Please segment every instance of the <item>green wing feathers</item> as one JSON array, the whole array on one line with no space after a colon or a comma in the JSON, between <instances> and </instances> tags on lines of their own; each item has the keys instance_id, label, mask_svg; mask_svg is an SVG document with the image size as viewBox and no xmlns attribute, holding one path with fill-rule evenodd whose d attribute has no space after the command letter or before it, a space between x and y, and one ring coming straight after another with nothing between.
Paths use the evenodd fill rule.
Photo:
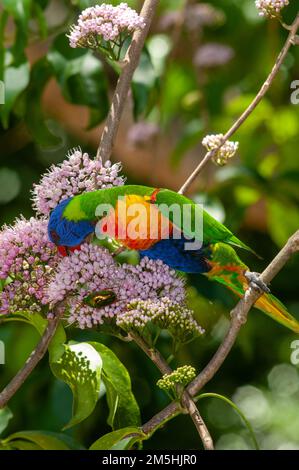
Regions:
<instances>
[{"instance_id":1,"label":"green wing feathers","mask_svg":"<svg viewBox=\"0 0 299 470\"><path fill-rule=\"evenodd\" d=\"M188 198L173 191L162 189L157 196L157 203L159 204L161 212L167 216L168 214L171 221L176 223L186 236L194 237L195 229L195 224L197 220L202 222L202 240L204 244L223 242L242 248L255 254L253 250L235 236L233 234L229 229L215 219L200 206ZM177 204L181 207L181 218L177 224L177 219L174 220L172 211L168 210L171 206ZM189 206L190 210L184 212L184 207Z\"/></svg>"}]
</instances>

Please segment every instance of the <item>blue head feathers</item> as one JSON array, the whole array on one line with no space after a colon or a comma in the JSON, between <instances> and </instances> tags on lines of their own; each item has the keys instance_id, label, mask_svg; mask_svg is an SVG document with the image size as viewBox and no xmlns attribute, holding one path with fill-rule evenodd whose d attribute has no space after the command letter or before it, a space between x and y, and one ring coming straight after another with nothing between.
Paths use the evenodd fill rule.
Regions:
<instances>
[{"instance_id":1,"label":"blue head feathers","mask_svg":"<svg viewBox=\"0 0 299 470\"><path fill-rule=\"evenodd\" d=\"M50 240L58 246L73 247L80 245L85 239L89 234L93 233L95 229L94 224L87 220L77 221L70 221L65 218L63 214L66 207L72 198L68 198L57 205L55 209L51 213L48 226L48 235Z\"/></svg>"}]
</instances>

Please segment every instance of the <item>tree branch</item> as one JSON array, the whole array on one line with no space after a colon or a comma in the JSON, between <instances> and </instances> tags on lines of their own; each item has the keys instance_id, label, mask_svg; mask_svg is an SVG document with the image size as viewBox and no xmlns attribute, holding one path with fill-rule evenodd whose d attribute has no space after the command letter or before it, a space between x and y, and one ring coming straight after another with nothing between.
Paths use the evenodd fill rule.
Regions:
<instances>
[{"instance_id":1,"label":"tree branch","mask_svg":"<svg viewBox=\"0 0 299 470\"><path fill-rule=\"evenodd\" d=\"M121 118L129 91L134 73L138 65L142 50L148 33L155 14L156 8L159 0L145 0L142 8L140 14L144 18L146 26L142 30L138 30L134 33L131 44L124 59L124 66L116 87L111 106L102 135L100 143L97 152L96 158L104 161L110 158L113 149L114 143L119 127Z\"/></svg>"},{"instance_id":2,"label":"tree branch","mask_svg":"<svg viewBox=\"0 0 299 470\"><path fill-rule=\"evenodd\" d=\"M48 324L46 329L41 338L36 348L31 354L24 365L13 378L10 383L6 386L0 394L0 409L5 407L9 401L20 388L35 368L40 361L44 356L52 339L54 336L58 326L59 322L64 311L61 304L56 310L53 318L48 320Z\"/></svg>"},{"instance_id":3,"label":"tree branch","mask_svg":"<svg viewBox=\"0 0 299 470\"><path fill-rule=\"evenodd\" d=\"M254 304L262 294L262 292L251 287L245 292L245 296L241 299L231 313L231 324L226 336L219 348L210 362L188 387L189 393L193 396L197 394L215 374L219 369L228 355L234 344L238 334L243 324L246 323L248 314ZM282 249L260 276L260 278L264 283L269 284L272 280L286 264L294 253L299 250L299 229L288 241Z\"/></svg>"},{"instance_id":4,"label":"tree branch","mask_svg":"<svg viewBox=\"0 0 299 470\"><path fill-rule=\"evenodd\" d=\"M161 412L162 414L157 422L155 419L143 427L143 433L146 429L150 434L156 426L160 426L179 413L180 410L181 414L185 409L190 416L194 424L206 450L213 450L213 442L207 427L198 410L193 400L187 391L183 391L179 387L177 392L181 393L181 401L182 407L178 404L172 404L165 413ZM157 367L163 375L172 373L171 368L162 356L158 350L149 347L145 341L137 333L130 333L131 337L135 342L145 353Z\"/></svg>"},{"instance_id":5,"label":"tree branch","mask_svg":"<svg viewBox=\"0 0 299 470\"><path fill-rule=\"evenodd\" d=\"M214 450L214 446L212 438L206 425L203 419L200 414L198 409L194 401L186 389L182 394L182 398L181 400L182 404L189 414L202 441L205 450Z\"/></svg>"},{"instance_id":6,"label":"tree branch","mask_svg":"<svg viewBox=\"0 0 299 470\"><path fill-rule=\"evenodd\" d=\"M150 437L155 431L172 419L180 414L184 411L178 402L173 401L166 407L155 415L147 422L142 426L142 431Z\"/></svg>"},{"instance_id":7,"label":"tree branch","mask_svg":"<svg viewBox=\"0 0 299 470\"><path fill-rule=\"evenodd\" d=\"M290 29L290 32L286 41L278 56L274 65L270 73L257 94L251 103L223 137L220 145L211 151L207 152L202 160L193 172L188 178L179 190L179 194L184 194L200 173L223 145L241 126L245 122L255 109L268 91L277 75L282 65L291 46L295 44L296 35L299 28L299 12Z\"/></svg>"},{"instance_id":8,"label":"tree branch","mask_svg":"<svg viewBox=\"0 0 299 470\"><path fill-rule=\"evenodd\" d=\"M242 325L246 322L248 314L254 304L263 293L249 287L244 296L238 303L231 313L231 323L228 331L222 343L209 363L202 371L189 385L186 390L191 397L196 401L196 396L201 389L212 379L222 365L229 354L235 342ZM268 285L291 258L294 253L299 252L299 229L287 242L286 244L264 271L259 278ZM177 402L173 402L143 425L143 431L148 434L152 434L162 425L182 412L182 409Z\"/></svg>"}]
</instances>

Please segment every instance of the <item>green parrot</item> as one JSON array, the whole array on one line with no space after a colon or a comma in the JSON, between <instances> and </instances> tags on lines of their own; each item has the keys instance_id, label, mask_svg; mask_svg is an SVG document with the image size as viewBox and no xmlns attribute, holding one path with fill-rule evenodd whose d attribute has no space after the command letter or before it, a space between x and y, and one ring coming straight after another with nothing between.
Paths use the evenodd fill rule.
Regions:
<instances>
[{"instance_id":1,"label":"green parrot","mask_svg":"<svg viewBox=\"0 0 299 470\"><path fill-rule=\"evenodd\" d=\"M140 256L162 261L173 269L188 273L199 273L224 285L241 298L250 284L262 289L263 293L255 304L257 308L296 333L299 333L299 324L282 303L270 293L268 287L261 282L258 274L250 271L237 254L234 248L240 248L254 253L255 252L235 236L230 230L207 213L202 207L183 195L167 189L160 189L137 185L126 185L86 193L64 200L51 212L48 229L50 240L55 243L62 255L67 255L68 250L79 249L80 245L95 231L98 236L114 238L125 248L137 250Z\"/></svg>"}]
</instances>

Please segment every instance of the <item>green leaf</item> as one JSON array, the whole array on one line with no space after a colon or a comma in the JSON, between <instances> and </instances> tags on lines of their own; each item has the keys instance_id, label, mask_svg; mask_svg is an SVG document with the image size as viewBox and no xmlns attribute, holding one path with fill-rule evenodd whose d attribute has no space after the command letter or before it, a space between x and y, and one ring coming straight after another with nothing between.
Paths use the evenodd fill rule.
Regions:
<instances>
[{"instance_id":1,"label":"green leaf","mask_svg":"<svg viewBox=\"0 0 299 470\"><path fill-rule=\"evenodd\" d=\"M50 364L56 362L61 358L64 353L64 345L66 341L66 336L65 331L61 323L60 323L57 328L55 334L50 343L48 350L49 354L49 358Z\"/></svg>"},{"instance_id":2,"label":"green leaf","mask_svg":"<svg viewBox=\"0 0 299 470\"><path fill-rule=\"evenodd\" d=\"M13 415L11 411L8 407L6 407L1 409L0 410L0 435L1 435L3 431L7 428L9 421L12 419Z\"/></svg>"},{"instance_id":3,"label":"green leaf","mask_svg":"<svg viewBox=\"0 0 299 470\"><path fill-rule=\"evenodd\" d=\"M100 355L92 345L87 343L77 343L75 344L69 344L64 346L64 352L60 358L55 357L55 361L51 360L51 368L55 376L66 383L70 388L73 394L73 411L71 420L63 429L69 428L79 423L88 417L94 409L99 397L102 365L102 360Z\"/></svg>"},{"instance_id":4,"label":"green leaf","mask_svg":"<svg viewBox=\"0 0 299 470\"><path fill-rule=\"evenodd\" d=\"M27 103L25 121L36 143L43 148L54 148L61 144L61 139L52 133L46 123L42 108L42 104L41 102L44 89L50 78L52 77L53 71L52 67L45 57L35 63L32 69L31 73L30 86L27 95Z\"/></svg>"},{"instance_id":5,"label":"green leaf","mask_svg":"<svg viewBox=\"0 0 299 470\"><path fill-rule=\"evenodd\" d=\"M28 86L30 74L29 64L27 61L16 65L11 65L5 68L4 73L4 81L5 103L0 106L0 115L3 127L6 129L9 124L9 116L18 97L25 89Z\"/></svg>"},{"instance_id":6,"label":"green leaf","mask_svg":"<svg viewBox=\"0 0 299 470\"><path fill-rule=\"evenodd\" d=\"M16 313L5 316L4 315L0 322L7 323L5 322L18 321L23 322L29 324L35 328L38 332L41 336L42 335L45 329L47 324L47 320L42 316L38 313L26 312L16 312Z\"/></svg>"},{"instance_id":7,"label":"green leaf","mask_svg":"<svg viewBox=\"0 0 299 470\"><path fill-rule=\"evenodd\" d=\"M70 102L74 104L88 106L91 110L91 115L89 127L93 127L103 120L106 116L109 109L108 90L107 83L102 64L90 51L75 49L70 48L66 37L63 34L56 39L51 50L48 55L48 60L52 65L58 82L65 98Z\"/></svg>"},{"instance_id":8,"label":"green leaf","mask_svg":"<svg viewBox=\"0 0 299 470\"><path fill-rule=\"evenodd\" d=\"M114 428L114 423L119 403L119 395L117 390L113 384L107 376L103 373L103 381L105 385L107 401L109 409L109 415L107 419L107 423L113 428Z\"/></svg>"},{"instance_id":9,"label":"green leaf","mask_svg":"<svg viewBox=\"0 0 299 470\"><path fill-rule=\"evenodd\" d=\"M129 374L126 368L112 351L102 344L95 342L90 342L100 355L103 362L103 379L107 392L107 399L110 412L108 422L113 429L128 426L138 426L140 423L140 413L139 408L131 388L131 382Z\"/></svg>"},{"instance_id":10,"label":"green leaf","mask_svg":"<svg viewBox=\"0 0 299 470\"><path fill-rule=\"evenodd\" d=\"M32 442L20 439L16 439L16 440L11 443L12 444L1 442L0 444L1 445L3 450L42 450L42 448L36 444Z\"/></svg>"},{"instance_id":11,"label":"green leaf","mask_svg":"<svg viewBox=\"0 0 299 470\"><path fill-rule=\"evenodd\" d=\"M96 441L91 445L90 450L124 450L128 449L133 446L136 442L144 440L147 436L137 427L126 427L112 432L105 435Z\"/></svg>"},{"instance_id":12,"label":"green leaf","mask_svg":"<svg viewBox=\"0 0 299 470\"><path fill-rule=\"evenodd\" d=\"M12 434L9 437L2 441L4 445L7 444L14 448L23 449L21 448L27 449L30 444L42 450L68 450L85 449L83 447L71 438L71 437L61 433L56 433L45 431L23 431Z\"/></svg>"},{"instance_id":13,"label":"green leaf","mask_svg":"<svg viewBox=\"0 0 299 470\"><path fill-rule=\"evenodd\" d=\"M26 323L34 327L38 332L41 336L43 334L47 326L48 322L43 316L38 313L26 312L17 312L17 313L4 316L1 320L2 323L17 321ZM54 336L51 341L49 347L49 352L50 362L54 362L58 360L64 352L64 344L66 340L66 337L64 329L61 323L58 326Z\"/></svg>"}]
</instances>

